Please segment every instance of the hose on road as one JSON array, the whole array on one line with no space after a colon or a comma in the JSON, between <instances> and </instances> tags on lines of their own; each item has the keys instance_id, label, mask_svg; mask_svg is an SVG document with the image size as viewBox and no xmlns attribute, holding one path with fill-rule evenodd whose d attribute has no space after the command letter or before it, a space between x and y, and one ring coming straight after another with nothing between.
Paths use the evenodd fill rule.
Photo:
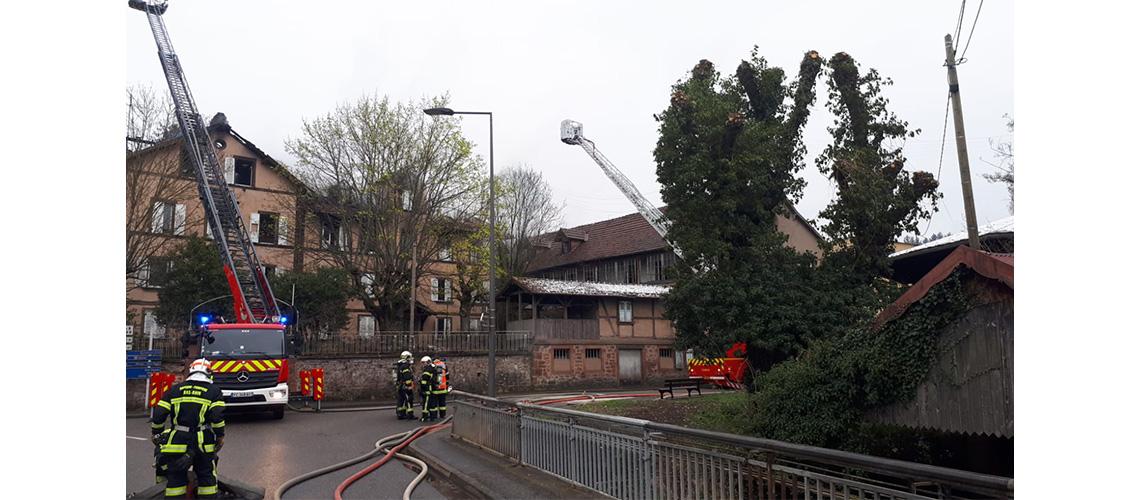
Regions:
<instances>
[{"instance_id":1,"label":"hose on road","mask_svg":"<svg viewBox=\"0 0 1140 500\"><path fill-rule=\"evenodd\" d=\"M413 434L388 451L386 455L380 460L351 476L341 483L334 492L334 496L335 500L343 500L342 494L351 484L385 464L403 448L415 440L424 435L443 428L450 424L451 417L448 417L440 423L428 426L421 427ZM412 484L418 484L420 479L417 475L417 479L413 481L405 491L404 500L408 499L413 488ZM426 475L426 463L422 473Z\"/></svg>"},{"instance_id":2,"label":"hose on road","mask_svg":"<svg viewBox=\"0 0 1140 500\"><path fill-rule=\"evenodd\" d=\"M287 491L296 485L315 478L344 468L369 459L375 456L383 451L383 447L392 442L397 442L407 438L416 431L410 430L402 433L399 433L384 437L377 441L373 450L363 455L307 473L298 476L287 481L277 488L269 497L273 500L280 500Z\"/></svg>"},{"instance_id":3,"label":"hose on road","mask_svg":"<svg viewBox=\"0 0 1140 500\"><path fill-rule=\"evenodd\" d=\"M363 407L341 408L337 408L317 410L313 408L299 408L287 403L287 408L298 413L315 413L338 412L372 411L383 410L392 410L396 408L394 405L390 406Z\"/></svg>"}]
</instances>

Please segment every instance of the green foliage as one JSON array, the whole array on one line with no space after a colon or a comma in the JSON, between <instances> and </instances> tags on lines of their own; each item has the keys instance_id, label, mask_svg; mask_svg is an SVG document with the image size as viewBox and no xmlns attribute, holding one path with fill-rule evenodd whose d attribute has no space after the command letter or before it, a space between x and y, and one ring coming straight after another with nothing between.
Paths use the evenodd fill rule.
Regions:
<instances>
[{"instance_id":1,"label":"green foliage","mask_svg":"<svg viewBox=\"0 0 1140 500\"><path fill-rule=\"evenodd\" d=\"M171 255L172 265L159 292L159 302L156 312L157 321L164 326L178 328L189 325L192 320L191 312L194 307L203 302L221 296L230 297L230 290L224 274L218 252L212 243L196 236L191 236L184 245ZM232 320L234 313L232 299L220 299L200 308L197 312L212 313Z\"/></svg>"},{"instance_id":2,"label":"green foliage","mask_svg":"<svg viewBox=\"0 0 1140 500\"><path fill-rule=\"evenodd\" d=\"M867 434L858 432L865 412L873 408L909 400L926 377L937 354L937 339L940 332L955 322L969 308L969 300L962 287L962 271L958 271L931 289L923 299L909 307L905 314L876 331L869 328L855 328L842 338L822 341L811 347L798 359L782 363L758 380L756 403L759 412L750 433L772 438L819 446L858 450Z\"/></svg>"},{"instance_id":3,"label":"green foliage","mask_svg":"<svg viewBox=\"0 0 1140 500\"><path fill-rule=\"evenodd\" d=\"M733 76L722 79L709 60L701 60L687 78L674 85L670 106L658 116L660 138L654 152L663 199L668 206L669 242L683 251L686 260L676 268L677 281L665 300L667 316L675 322L679 345L705 355L719 355L735 341L748 341L750 357L764 355L761 364L770 364L796 352L812 337L815 326L803 306L812 303L810 279L814 258L786 246L786 236L776 229L776 215L788 213L788 204L800 198L805 182L795 174L803 168L801 131L814 98L814 84L822 63L815 52L806 53L795 84L785 84L783 70L770 66L754 52L751 61L742 61Z\"/></svg>"},{"instance_id":4,"label":"green foliage","mask_svg":"<svg viewBox=\"0 0 1140 500\"><path fill-rule=\"evenodd\" d=\"M348 314L345 306L352 293L351 277L343 269L328 267L309 272L286 272L279 275L269 275L269 281L277 298L288 300L292 296L296 315L294 327L302 333L333 332L341 330L348 322Z\"/></svg>"}]
</instances>

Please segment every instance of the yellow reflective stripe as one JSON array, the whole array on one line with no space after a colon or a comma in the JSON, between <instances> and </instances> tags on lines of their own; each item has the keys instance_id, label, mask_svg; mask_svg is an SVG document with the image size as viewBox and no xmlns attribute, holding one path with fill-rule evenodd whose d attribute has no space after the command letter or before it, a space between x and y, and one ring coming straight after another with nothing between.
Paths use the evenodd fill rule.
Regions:
<instances>
[{"instance_id":1,"label":"yellow reflective stripe","mask_svg":"<svg viewBox=\"0 0 1140 500\"><path fill-rule=\"evenodd\" d=\"M187 445L183 444L165 444L160 447L160 453L185 453L187 449Z\"/></svg>"},{"instance_id":2,"label":"yellow reflective stripe","mask_svg":"<svg viewBox=\"0 0 1140 500\"><path fill-rule=\"evenodd\" d=\"M248 361L248 363L253 366L257 368L257 371L263 371L267 370L268 367L262 364L262 362L258 360L252 360Z\"/></svg>"},{"instance_id":3,"label":"yellow reflective stripe","mask_svg":"<svg viewBox=\"0 0 1140 500\"><path fill-rule=\"evenodd\" d=\"M165 496L178 496L185 495L187 491L187 486L181 486L180 487L170 488L165 488Z\"/></svg>"},{"instance_id":4,"label":"yellow reflective stripe","mask_svg":"<svg viewBox=\"0 0 1140 500\"><path fill-rule=\"evenodd\" d=\"M171 402L175 404L188 403L197 403L208 407L212 402L208 399L192 396L181 396L183 397L173 398Z\"/></svg>"},{"instance_id":5,"label":"yellow reflective stripe","mask_svg":"<svg viewBox=\"0 0 1140 500\"><path fill-rule=\"evenodd\" d=\"M212 423L211 426L211 428L218 429L216 428L221 428L225 426L225 421L217 423Z\"/></svg>"},{"instance_id":6,"label":"yellow reflective stripe","mask_svg":"<svg viewBox=\"0 0 1140 500\"><path fill-rule=\"evenodd\" d=\"M215 452L216 445L212 444L206 444L202 446L204 453L211 453Z\"/></svg>"},{"instance_id":7,"label":"yellow reflective stripe","mask_svg":"<svg viewBox=\"0 0 1140 500\"><path fill-rule=\"evenodd\" d=\"M154 429L163 429L164 427L164 423L153 423L152 421L151 426L151 428Z\"/></svg>"},{"instance_id":8,"label":"yellow reflective stripe","mask_svg":"<svg viewBox=\"0 0 1140 500\"><path fill-rule=\"evenodd\" d=\"M163 400L159 400L157 404L159 406L165 409L170 410L171 406L167 401Z\"/></svg>"},{"instance_id":9,"label":"yellow reflective stripe","mask_svg":"<svg viewBox=\"0 0 1140 500\"><path fill-rule=\"evenodd\" d=\"M219 400L209 404L209 408L220 407L224 407L226 406L224 400Z\"/></svg>"},{"instance_id":10,"label":"yellow reflective stripe","mask_svg":"<svg viewBox=\"0 0 1140 500\"><path fill-rule=\"evenodd\" d=\"M218 490L216 484L211 486L199 486L197 489L197 493L200 495L209 495L216 494Z\"/></svg>"},{"instance_id":11,"label":"yellow reflective stripe","mask_svg":"<svg viewBox=\"0 0 1140 500\"><path fill-rule=\"evenodd\" d=\"M231 368L233 368L238 362L234 360L230 360L230 361L224 363L218 371L223 372L229 372Z\"/></svg>"}]
</instances>

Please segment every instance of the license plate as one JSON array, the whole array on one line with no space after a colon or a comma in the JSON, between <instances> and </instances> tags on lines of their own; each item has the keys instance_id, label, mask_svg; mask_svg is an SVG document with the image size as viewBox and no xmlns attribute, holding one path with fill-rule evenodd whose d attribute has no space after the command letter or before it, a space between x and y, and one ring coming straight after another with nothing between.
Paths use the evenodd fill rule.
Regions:
<instances>
[{"instance_id":1,"label":"license plate","mask_svg":"<svg viewBox=\"0 0 1140 500\"><path fill-rule=\"evenodd\" d=\"M248 397L253 396L253 392L234 392L229 395L232 397Z\"/></svg>"}]
</instances>

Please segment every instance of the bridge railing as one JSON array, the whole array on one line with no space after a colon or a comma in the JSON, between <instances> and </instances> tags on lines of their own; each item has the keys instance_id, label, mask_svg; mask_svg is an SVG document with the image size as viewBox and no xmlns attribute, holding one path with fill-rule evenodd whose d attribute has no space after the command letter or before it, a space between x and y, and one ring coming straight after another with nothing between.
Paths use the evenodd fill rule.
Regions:
<instances>
[{"instance_id":1,"label":"bridge railing","mask_svg":"<svg viewBox=\"0 0 1140 500\"><path fill-rule=\"evenodd\" d=\"M758 498L834 499L867 499L1013 498L1013 479L778 441L682 427L631 418L602 415L568 409L509 402L456 391L457 400L452 434L574 483L619 499Z\"/></svg>"}]
</instances>

